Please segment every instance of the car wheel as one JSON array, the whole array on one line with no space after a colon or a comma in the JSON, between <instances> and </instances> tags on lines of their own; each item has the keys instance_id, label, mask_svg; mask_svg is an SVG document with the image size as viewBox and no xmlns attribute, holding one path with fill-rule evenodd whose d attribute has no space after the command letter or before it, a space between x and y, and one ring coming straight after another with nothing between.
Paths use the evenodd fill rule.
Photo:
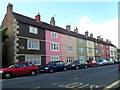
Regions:
<instances>
[{"instance_id":1,"label":"car wheel","mask_svg":"<svg viewBox=\"0 0 120 90\"><path fill-rule=\"evenodd\" d=\"M12 75L10 72L8 72L4 74L4 78L9 79L13 76Z\"/></svg>"},{"instance_id":2,"label":"car wheel","mask_svg":"<svg viewBox=\"0 0 120 90\"><path fill-rule=\"evenodd\" d=\"M87 65L83 66L86 68L87 68Z\"/></svg>"},{"instance_id":3,"label":"car wheel","mask_svg":"<svg viewBox=\"0 0 120 90\"><path fill-rule=\"evenodd\" d=\"M50 69L50 73L53 73L53 69Z\"/></svg>"},{"instance_id":4,"label":"car wheel","mask_svg":"<svg viewBox=\"0 0 120 90\"><path fill-rule=\"evenodd\" d=\"M36 73L36 71L34 70L31 71L31 76L34 76Z\"/></svg>"},{"instance_id":5,"label":"car wheel","mask_svg":"<svg viewBox=\"0 0 120 90\"><path fill-rule=\"evenodd\" d=\"M67 69L68 68L64 67L64 71L67 71Z\"/></svg>"},{"instance_id":6,"label":"car wheel","mask_svg":"<svg viewBox=\"0 0 120 90\"><path fill-rule=\"evenodd\" d=\"M80 69L78 68L80 67L76 66L76 70Z\"/></svg>"}]
</instances>

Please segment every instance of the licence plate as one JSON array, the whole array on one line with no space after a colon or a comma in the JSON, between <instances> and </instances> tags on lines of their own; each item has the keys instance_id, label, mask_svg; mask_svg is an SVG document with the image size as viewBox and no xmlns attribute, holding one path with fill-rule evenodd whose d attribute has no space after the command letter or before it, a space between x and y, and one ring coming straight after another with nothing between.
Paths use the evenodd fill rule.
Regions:
<instances>
[{"instance_id":1,"label":"licence plate","mask_svg":"<svg viewBox=\"0 0 120 90\"><path fill-rule=\"evenodd\" d=\"M44 70L39 70L42 71Z\"/></svg>"}]
</instances>

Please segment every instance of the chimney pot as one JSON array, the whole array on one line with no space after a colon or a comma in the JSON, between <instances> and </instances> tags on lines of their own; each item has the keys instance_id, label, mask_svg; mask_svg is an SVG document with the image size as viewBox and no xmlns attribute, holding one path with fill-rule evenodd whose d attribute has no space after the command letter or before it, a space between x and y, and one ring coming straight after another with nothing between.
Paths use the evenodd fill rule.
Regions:
<instances>
[{"instance_id":1,"label":"chimney pot","mask_svg":"<svg viewBox=\"0 0 120 90\"><path fill-rule=\"evenodd\" d=\"M103 38L101 38L99 39L103 41Z\"/></svg>"},{"instance_id":2,"label":"chimney pot","mask_svg":"<svg viewBox=\"0 0 120 90\"><path fill-rule=\"evenodd\" d=\"M88 31L86 31L85 34L85 36L88 36Z\"/></svg>"},{"instance_id":3,"label":"chimney pot","mask_svg":"<svg viewBox=\"0 0 120 90\"><path fill-rule=\"evenodd\" d=\"M109 42L109 39L106 39L106 42Z\"/></svg>"},{"instance_id":4,"label":"chimney pot","mask_svg":"<svg viewBox=\"0 0 120 90\"><path fill-rule=\"evenodd\" d=\"M7 7L7 13L12 13L13 11L13 5L9 3Z\"/></svg>"},{"instance_id":5,"label":"chimney pot","mask_svg":"<svg viewBox=\"0 0 120 90\"><path fill-rule=\"evenodd\" d=\"M51 25L55 26L55 22L54 17L52 17L50 23Z\"/></svg>"},{"instance_id":6,"label":"chimney pot","mask_svg":"<svg viewBox=\"0 0 120 90\"><path fill-rule=\"evenodd\" d=\"M90 37L94 38L93 37L93 34L91 32Z\"/></svg>"},{"instance_id":7,"label":"chimney pot","mask_svg":"<svg viewBox=\"0 0 120 90\"><path fill-rule=\"evenodd\" d=\"M66 25L66 28L69 32L71 28L70 29L70 25Z\"/></svg>"},{"instance_id":8,"label":"chimney pot","mask_svg":"<svg viewBox=\"0 0 120 90\"><path fill-rule=\"evenodd\" d=\"M39 23L40 21L40 14L38 13L39 14L35 16L35 18Z\"/></svg>"},{"instance_id":9,"label":"chimney pot","mask_svg":"<svg viewBox=\"0 0 120 90\"><path fill-rule=\"evenodd\" d=\"M102 36L97 36L97 39L100 40L100 37Z\"/></svg>"},{"instance_id":10,"label":"chimney pot","mask_svg":"<svg viewBox=\"0 0 120 90\"><path fill-rule=\"evenodd\" d=\"M77 26L75 30L74 28L74 32L78 33L78 29Z\"/></svg>"}]
</instances>

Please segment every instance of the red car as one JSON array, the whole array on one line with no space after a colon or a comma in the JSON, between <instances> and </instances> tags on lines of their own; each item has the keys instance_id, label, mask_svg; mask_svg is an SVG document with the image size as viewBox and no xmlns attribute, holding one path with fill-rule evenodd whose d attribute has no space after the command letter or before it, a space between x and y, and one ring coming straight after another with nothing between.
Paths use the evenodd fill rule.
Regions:
<instances>
[{"instance_id":1,"label":"red car","mask_svg":"<svg viewBox=\"0 0 120 90\"><path fill-rule=\"evenodd\" d=\"M94 60L91 60L87 61L88 68L89 67L99 66L98 65L98 63Z\"/></svg>"},{"instance_id":2,"label":"red car","mask_svg":"<svg viewBox=\"0 0 120 90\"><path fill-rule=\"evenodd\" d=\"M25 75L29 74L33 76L38 72L38 66L33 64L30 62L17 62L17 63L10 65L8 68L0 69L0 75L1 73L3 78L8 78L6 79L13 77L14 76L18 76Z\"/></svg>"}]
</instances>

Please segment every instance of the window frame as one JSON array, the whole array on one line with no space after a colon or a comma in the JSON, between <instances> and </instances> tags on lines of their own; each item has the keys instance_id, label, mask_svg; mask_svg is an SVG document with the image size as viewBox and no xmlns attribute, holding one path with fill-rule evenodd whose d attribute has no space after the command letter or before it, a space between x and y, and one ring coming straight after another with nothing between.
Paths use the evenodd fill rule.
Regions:
<instances>
[{"instance_id":1,"label":"window frame","mask_svg":"<svg viewBox=\"0 0 120 90\"><path fill-rule=\"evenodd\" d=\"M50 59L51 61L59 61L59 56L51 56ZM54 57L54 60L53 59ZM55 59L56 57L56 60Z\"/></svg>"},{"instance_id":2,"label":"window frame","mask_svg":"<svg viewBox=\"0 0 120 90\"><path fill-rule=\"evenodd\" d=\"M33 26L29 26L29 33L36 34L38 34L38 28ZM31 29L32 29L32 30L31 31Z\"/></svg>"},{"instance_id":3,"label":"window frame","mask_svg":"<svg viewBox=\"0 0 120 90\"><path fill-rule=\"evenodd\" d=\"M54 32L51 32L51 37L54 38L58 38L58 33Z\"/></svg>"},{"instance_id":4,"label":"window frame","mask_svg":"<svg viewBox=\"0 0 120 90\"><path fill-rule=\"evenodd\" d=\"M27 49L32 50L40 50L40 41L39 40L31 39L27 39ZM38 45L34 45L37 43L38 43ZM31 40L31 44L30 42ZM37 46L37 47L36 48L36 46Z\"/></svg>"},{"instance_id":5,"label":"window frame","mask_svg":"<svg viewBox=\"0 0 120 90\"><path fill-rule=\"evenodd\" d=\"M56 42L52 43L54 42L50 43L50 50L53 51L59 51L59 43L54 43Z\"/></svg>"},{"instance_id":6,"label":"window frame","mask_svg":"<svg viewBox=\"0 0 120 90\"><path fill-rule=\"evenodd\" d=\"M73 46L67 46L67 52L73 52Z\"/></svg>"},{"instance_id":7,"label":"window frame","mask_svg":"<svg viewBox=\"0 0 120 90\"><path fill-rule=\"evenodd\" d=\"M41 65L41 56L25 56L25 62L31 62L33 64L37 65ZM34 63L35 61L36 60L36 63L37 61L39 57L39 63L37 63L36 64ZM33 58L37 58L35 59Z\"/></svg>"},{"instance_id":8,"label":"window frame","mask_svg":"<svg viewBox=\"0 0 120 90\"><path fill-rule=\"evenodd\" d=\"M72 36L68 36L68 40L72 40Z\"/></svg>"}]
</instances>

